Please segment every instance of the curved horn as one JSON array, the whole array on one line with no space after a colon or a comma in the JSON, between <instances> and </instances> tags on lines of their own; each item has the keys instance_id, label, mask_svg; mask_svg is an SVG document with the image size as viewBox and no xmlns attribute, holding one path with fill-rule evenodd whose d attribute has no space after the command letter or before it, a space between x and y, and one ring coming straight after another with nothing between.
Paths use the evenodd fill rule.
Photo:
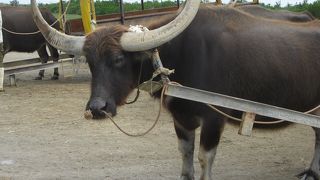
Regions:
<instances>
[{"instance_id":1,"label":"curved horn","mask_svg":"<svg viewBox=\"0 0 320 180\"><path fill-rule=\"evenodd\" d=\"M58 49L74 55L79 55L83 54L83 50L82 49L85 41L85 37L83 36L73 36L67 35L58 31L50 26L44 19L41 14L39 9L37 6L36 0L31 0L32 10L33 14L33 18L36 24L43 35L48 42L53 46Z\"/></svg>"},{"instance_id":2,"label":"curved horn","mask_svg":"<svg viewBox=\"0 0 320 180\"><path fill-rule=\"evenodd\" d=\"M141 33L129 32L124 33L121 37L120 42L123 49L127 51L142 51L154 48L159 46L169 41L178 35L191 23L197 12L200 4L200 0L187 0L186 4L183 10L174 20L167 24L159 28Z\"/></svg>"}]
</instances>

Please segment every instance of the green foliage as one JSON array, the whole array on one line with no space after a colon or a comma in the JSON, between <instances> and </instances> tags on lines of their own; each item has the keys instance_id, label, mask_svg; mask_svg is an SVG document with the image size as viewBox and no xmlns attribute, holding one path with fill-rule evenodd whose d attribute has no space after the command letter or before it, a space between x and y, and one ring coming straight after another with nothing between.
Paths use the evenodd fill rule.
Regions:
<instances>
[{"instance_id":1,"label":"green foliage","mask_svg":"<svg viewBox=\"0 0 320 180\"><path fill-rule=\"evenodd\" d=\"M96 0L95 3L95 7L96 15L108 14L115 13L119 13L120 11L119 2L121 1L117 0ZM145 1L144 4L144 9L162 8L176 6L176 2L175 1L163 0L159 1L155 0L156 1ZM68 9L68 14L74 14L81 15L80 7L80 3L79 0L72 0ZM124 3L124 8L125 12L133 11L137 11L141 10L141 5L140 0L136 0L136 2L130 3ZM51 12L56 13L58 13L58 3L54 3L52 4L42 4L42 7L44 7L48 8ZM63 1L63 7L66 8L69 1Z\"/></svg>"},{"instance_id":2,"label":"green foliage","mask_svg":"<svg viewBox=\"0 0 320 180\"><path fill-rule=\"evenodd\" d=\"M265 7L271 9L285 9L291 11L299 12L308 10L314 17L320 18L320 0L318 0L310 4L307 0L302 3L298 3L294 5L287 4L287 7L281 7L281 2L282 1L278 0L274 6L267 4L261 4ZM95 0L95 5L96 15L108 14L113 13L120 13L120 0ZM167 7L171 7L176 6L176 1L164 0L155 0L151 1L149 0L144 0L144 9L162 8ZM68 9L68 14L81 15L80 6L80 0L72 0ZM141 5L140 0L136 0L136 2L130 3L125 3L124 8L125 12L134 11L138 11L142 9ZM46 4L39 3L39 6L48 8L50 11L57 14L58 12L58 3ZM69 1L63 1L64 8L66 8ZM246 1L250 2L253 0L238 0L236 1L246 2ZM18 2L18 0L11 0L14 1ZM182 2L182 0L179 1Z\"/></svg>"},{"instance_id":3,"label":"green foliage","mask_svg":"<svg viewBox=\"0 0 320 180\"><path fill-rule=\"evenodd\" d=\"M320 0L318 0L312 3L308 3L308 2L309 1L305 0L302 3L298 3L294 5L292 5L288 4L287 6L282 8L279 3L275 3L277 4L274 6L269 5L271 4L266 5L262 4L267 8L272 9L283 9L296 12L307 11L308 11L314 16L317 18L320 18Z\"/></svg>"},{"instance_id":4,"label":"green foliage","mask_svg":"<svg viewBox=\"0 0 320 180\"><path fill-rule=\"evenodd\" d=\"M11 2L10 0L10 5L13 6L18 6L19 5L19 1L17 0L12 0Z\"/></svg>"},{"instance_id":5,"label":"green foliage","mask_svg":"<svg viewBox=\"0 0 320 180\"><path fill-rule=\"evenodd\" d=\"M66 20L79 19L82 17L80 15L74 14L67 14L66 18L68 19ZM57 13L53 13L53 14L57 19L59 16L59 14Z\"/></svg>"}]
</instances>

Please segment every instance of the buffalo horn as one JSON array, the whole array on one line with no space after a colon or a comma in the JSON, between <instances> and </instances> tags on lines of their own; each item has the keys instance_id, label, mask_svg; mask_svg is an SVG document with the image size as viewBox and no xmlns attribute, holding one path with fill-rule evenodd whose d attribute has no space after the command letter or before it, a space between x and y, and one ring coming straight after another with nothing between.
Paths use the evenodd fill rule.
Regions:
<instances>
[{"instance_id":1,"label":"buffalo horn","mask_svg":"<svg viewBox=\"0 0 320 180\"><path fill-rule=\"evenodd\" d=\"M31 0L32 10L33 14L33 18L36 24L41 32L45 38L50 44L56 48L65 52L68 53L75 55L82 55L83 53L83 46L85 41L85 37L83 36L73 36L67 35L58 31L50 26L44 19L41 14L39 9L37 6L36 0Z\"/></svg>"},{"instance_id":2,"label":"buffalo horn","mask_svg":"<svg viewBox=\"0 0 320 180\"><path fill-rule=\"evenodd\" d=\"M169 41L178 35L191 23L197 12L200 4L200 0L187 0L185 7L182 11L174 20L167 24L159 28L149 31L139 33L133 32L127 32L122 35L120 41L121 45L124 50L133 52L136 51L142 51L150 49L155 48Z\"/></svg>"}]
</instances>

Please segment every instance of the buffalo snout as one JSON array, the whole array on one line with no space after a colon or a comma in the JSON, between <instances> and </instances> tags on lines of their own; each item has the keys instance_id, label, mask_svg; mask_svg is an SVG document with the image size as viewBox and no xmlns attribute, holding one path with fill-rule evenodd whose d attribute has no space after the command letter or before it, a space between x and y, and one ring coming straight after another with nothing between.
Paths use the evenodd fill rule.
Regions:
<instances>
[{"instance_id":1,"label":"buffalo snout","mask_svg":"<svg viewBox=\"0 0 320 180\"><path fill-rule=\"evenodd\" d=\"M102 98L98 97L94 98L91 98L87 104L86 110L91 112L93 120L94 119L102 119L107 118L107 114L112 115L110 116L115 116L116 114L116 107L114 101L106 100Z\"/></svg>"}]
</instances>

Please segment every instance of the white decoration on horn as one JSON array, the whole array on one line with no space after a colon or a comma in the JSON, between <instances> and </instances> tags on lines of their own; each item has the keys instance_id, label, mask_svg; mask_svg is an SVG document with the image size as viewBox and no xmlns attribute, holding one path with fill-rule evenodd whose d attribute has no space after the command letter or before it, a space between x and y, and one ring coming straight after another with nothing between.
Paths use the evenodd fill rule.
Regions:
<instances>
[{"instance_id":1,"label":"white decoration on horn","mask_svg":"<svg viewBox=\"0 0 320 180\"><path fill-rule=\"evenodd\" d=\"M136 26L130 25L129 29L127 30L130 32L143 33L141 32L149 31L149 29L148 28L141 25L134 25Z\"/></svg>"}]
</instances>

